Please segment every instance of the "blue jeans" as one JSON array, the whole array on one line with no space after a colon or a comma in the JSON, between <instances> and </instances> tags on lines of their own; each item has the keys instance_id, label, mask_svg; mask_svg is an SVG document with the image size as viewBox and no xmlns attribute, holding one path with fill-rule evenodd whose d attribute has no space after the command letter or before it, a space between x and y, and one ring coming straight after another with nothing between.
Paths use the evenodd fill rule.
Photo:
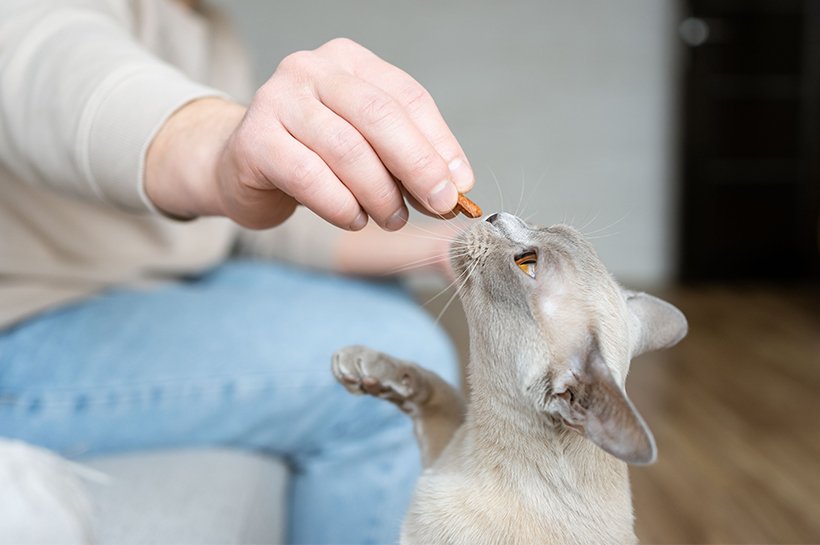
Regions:
<instances>
[{"instance_id":1,"label":"blue jeans","mask_svg":"<svg viewBox=\"0 0 820 545\"><path fill-rule=\"evenodd\" d=\"M0 333L0 436L14 437L49 448L71 457L156 448L222 445L265 452L286 458L292 468L289 513L289 540L293 543L388 543L397 541L399 527L419 470L419 456L408 417L385 401L349 395L333 378L329 368L331 352L346 344L363 344L426 365L454 383L457 372L454 353L444 332L397 286L320 274L269 263L230 262L201 277L149 291L120 289L43 314Z\"/></svg>"}]
</instances>

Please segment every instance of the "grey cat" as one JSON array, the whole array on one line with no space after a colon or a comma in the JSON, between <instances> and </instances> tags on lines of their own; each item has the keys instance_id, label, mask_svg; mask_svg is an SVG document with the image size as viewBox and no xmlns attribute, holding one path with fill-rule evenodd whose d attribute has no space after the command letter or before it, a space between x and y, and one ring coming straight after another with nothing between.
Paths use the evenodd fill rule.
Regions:
<instances>
[{"instance_id":1,"label":"grey cat","mask_svg":"<svg viewBox=\"0 0 820 545\"><path fill-rule=\"evenodd\" d=\"M623 385L633 356L674 345L687 334L687 321L677 308L651 295L623 290L605 269L590 244L575 230L562 224L546 228L533 227L512 215L500 213L476 223L455 239L450 255L456 274L466 275L461 295L470 328L469 405L449 384L428 370L361 346L343 348L333 355L333 374L349 391L377 396L395 403L412 417L425 468L402 527L401 544L543 544L636 543L627 464L653 463L657 451L652 435L626 395Z\"/></svg>"}]
</instances>

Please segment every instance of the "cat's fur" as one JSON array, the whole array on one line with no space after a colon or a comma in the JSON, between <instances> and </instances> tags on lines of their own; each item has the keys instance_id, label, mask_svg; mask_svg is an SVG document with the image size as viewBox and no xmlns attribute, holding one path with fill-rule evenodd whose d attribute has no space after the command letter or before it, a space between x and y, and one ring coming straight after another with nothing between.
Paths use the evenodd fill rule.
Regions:
<instances>
[{"instance_id":1,"label":"cat's fur","mask_svg":"<svg viewBox=\"0 0 820 545\"><path fill-rule=\"evenodd\" d=\"M673 306L649 295L623 290L606 271L591 246L577 231L565 226L536 228L509 214L497 214L465 231L453 244L452 261L456 274L466 274L461 296L470 327L469 404L465 407L458 392L430 371L363 347L348 347L333 355L334 375L352 392L373 394L396 403L413 418L426 469L420 479L402 529L402 544L624 544L636 542L626 462L644 464L655 460L655 446L651 434L625 394L624 383L631 359L640 353L674 345L687 333L686 318ZM536 277L532 278L515 265L515 256L529 250L537 250Z\"/></svg>"}]
</instances>

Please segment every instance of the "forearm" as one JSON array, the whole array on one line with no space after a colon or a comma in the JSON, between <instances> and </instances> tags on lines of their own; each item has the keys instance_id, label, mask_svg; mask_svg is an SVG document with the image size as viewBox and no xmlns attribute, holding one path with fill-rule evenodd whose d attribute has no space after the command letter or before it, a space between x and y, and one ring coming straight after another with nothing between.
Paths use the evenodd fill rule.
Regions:
<instances>
[{"instance_id":1,"label":"forearm","mask_svg":"<svg viewBox=\"0 0 820 545\"><path fill-rule=\"evenodd\" d=\"M154 135L171 113L190 101L206 96L220 96L220 92L191 80L181 72L158 59L138 42L128 19L110 1L46 0L35 2L17 1L0 2L0 80L0 163L26 182L137 212L148 210L141 189L145 150Z\"/></svg>"}]
</instances>

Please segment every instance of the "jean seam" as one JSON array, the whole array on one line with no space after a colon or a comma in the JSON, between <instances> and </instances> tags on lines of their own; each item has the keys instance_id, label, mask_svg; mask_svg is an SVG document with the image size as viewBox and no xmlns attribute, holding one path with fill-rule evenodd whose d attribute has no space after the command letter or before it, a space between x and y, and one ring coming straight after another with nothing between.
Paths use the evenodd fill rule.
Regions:
<instances>
[{"instance_id":1,"label":"jean seam","mask_svg":"<svg viewBox=\"0 0 820 545\"><path fill-rule=\"evenodd\" d=\"M83 401L83 412L122 403L131 404L143 401L153 404L184 401L194 399L210 400L227 398L241 400L278 387L300 390L323 387L319 383L301 384L287 384L282 381L276 381L277 375L271 374L228 375L221 379L211 379L196 381L177 379L162 381L142 381L136 385L126 382L115 384L91 385L80 387L45 389L40 391L0 392L0 408L4 406L17 407L39 402L43 408L58 408L76 407L79 401ZM258 380L258 384L250 384L250 380ZM242 381L248 381L239 387L235 386ZM161 390L158 398L155 392ZM56 392L58 399L52 398ZM231 385L230 392L225 391ZM117 400L112 402L112 395Z\"/></svg>"}]
</instances>

